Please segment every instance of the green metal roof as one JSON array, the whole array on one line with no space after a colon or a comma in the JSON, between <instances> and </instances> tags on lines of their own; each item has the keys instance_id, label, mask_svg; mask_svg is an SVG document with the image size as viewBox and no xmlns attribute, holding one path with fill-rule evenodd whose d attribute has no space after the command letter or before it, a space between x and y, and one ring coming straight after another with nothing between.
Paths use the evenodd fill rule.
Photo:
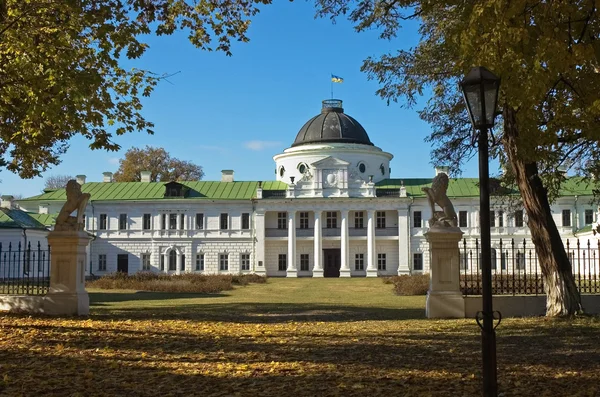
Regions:
<instances>
[{"instance_id":1,"label":"green metal roof","mask_svg":"<svg viewBox=\"0 0 600 397\"><path fill-rule=\"evenodd\" d=\"M91 194L91 199L99 201L104 200L149 200L164 199L165 187L166 182L93 182L82 185L82 192ZM235 200L249 200L255 197L259 181L224 182L212 181L189 181L180 183L189 188L188 194L185 199ZM66 194L64 189L56 189L28 198L22 199L22 201L41 201L66 200ZM272 190L283 191L287 189L287 184L277 181L267 181L262 183L263 190Z\"/></svg>"},{"instance_id":2,"label":"green metal roof","mask_svg":"<svg viewBox=\"0 0 600 397\"><path fill-rule=\"evenodd\" d=\"M419 197L424 197L425 194L422 190L423 187L431 187L432 182L432 178L416 179L409 178L407 179L388 179L381 181L376 184L376 189L399 189L403 185L406 189L408 196ZM476 178L454 178L449 180L449 184L447 193L448 197L475 197L479 196L479 190L478 185L480 181Z\"/></svg>"},{"instance_id":3,"label":"green metal roof","mask_svg":"<svg viewBox=\"0 0 600 397\"><path fill-rule=\"evenodd\" d=\"M572 196L579 195L583 196L588 195L593 195L593 191L600 189L600 184L594 182L594 181L580 177L572 177L567 179L563 182L559 191L560 196Z\"/></svg>"},{"instance_id":4,"label":"green metal roof","mask_svg":"<svg viewBox=\"0 0 600 397\"><path fill-rule=\"evenodd\" d=\"M7 228L30 229L46 229L46 227L41 223L27 213L23 211L18 209L14 209L0 208L0 228Z\"/></svg>"},{"instance_id":5,"label":"green metal roof","mask_svg":"<svg viewBox=\"0 0 600 397\"><path fill-rule=\"evenodd\" d=\"M29 213L27 214L38 222L46 226L50 226L54 225L55 219L58 214L43 214Z\"/></svg>"}]
</instances>

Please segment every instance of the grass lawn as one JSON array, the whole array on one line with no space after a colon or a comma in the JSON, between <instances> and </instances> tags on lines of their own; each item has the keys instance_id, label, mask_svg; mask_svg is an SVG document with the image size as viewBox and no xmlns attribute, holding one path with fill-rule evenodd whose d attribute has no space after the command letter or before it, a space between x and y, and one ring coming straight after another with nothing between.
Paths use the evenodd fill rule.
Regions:
<instances>
[{"instance_id":1,"label":"grass lawn","mask_svg":"<svg viewBox=\"0 0 600 397\"><path fill-rule=\"evenodd\" d=\"M0 314L0 396L233 396L281 396L292 393L296 396L363 396L480 396L480 332L474 320L428 320L424 318L425 297L402 297L393 295L391 286L377 279L270 279L267 284L253 284L215 295L208 295L90 291L91 313L89 318L55 318ZM600 318L584 317L570 321L539 318L504 320L498 329L499 386L505 396L600 396Z\"/></svg>"}]
</instances>

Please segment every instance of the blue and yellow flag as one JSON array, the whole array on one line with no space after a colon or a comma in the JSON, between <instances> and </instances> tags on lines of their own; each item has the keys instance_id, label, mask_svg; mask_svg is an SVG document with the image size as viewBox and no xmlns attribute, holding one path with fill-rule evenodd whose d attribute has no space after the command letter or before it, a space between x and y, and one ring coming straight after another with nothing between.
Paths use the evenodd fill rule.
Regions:
<instances>
[{"instance_id":1,"label":"blue and yellow flag","mask_svg":"<svg viewBox=\"0 0 600 397\"><path fill-rule=\"evenodd\" d=\"M332 74L331 77L331 81L337 83L343 83L344 79L342 77L336 76Z\"/></svg>"}]
</instances>

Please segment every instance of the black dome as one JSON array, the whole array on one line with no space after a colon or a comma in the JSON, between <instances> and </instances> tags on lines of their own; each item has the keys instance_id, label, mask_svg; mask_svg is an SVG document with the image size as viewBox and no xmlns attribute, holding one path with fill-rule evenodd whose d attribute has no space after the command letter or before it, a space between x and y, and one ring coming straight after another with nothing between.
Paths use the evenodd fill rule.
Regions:
<instances>
[{"instance_id":1,"label":"black dome","mask_svg":"<svg viewBox=\"0 0 600 397\"><path fill-rule=\"evenodd\" d=\"M323 100L323 107L321 113L308 121L300 130L297 135L292 147L306 144L330 142L352 143L369 145L373 146L364 128L353 118L343 113L342 100Z\"/></svg>"}]
</instances>

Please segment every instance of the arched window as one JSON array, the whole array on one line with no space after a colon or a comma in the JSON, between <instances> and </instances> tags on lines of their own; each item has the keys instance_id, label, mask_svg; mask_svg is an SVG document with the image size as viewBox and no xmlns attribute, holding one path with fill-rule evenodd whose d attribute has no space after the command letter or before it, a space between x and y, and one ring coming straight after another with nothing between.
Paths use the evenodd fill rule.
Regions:
<instances>
[{"instance_id":1,"label":"arched window","mask_svg":"<svg viewBox=\"0 0 600 397\"><path fill-rule=\"evenodd\" d=\"M176 271L176 258L177 254L175 250L171 250L169 253L169 258L168 262L169 266L169 271Z\"/></svg>"}]
</instances>

